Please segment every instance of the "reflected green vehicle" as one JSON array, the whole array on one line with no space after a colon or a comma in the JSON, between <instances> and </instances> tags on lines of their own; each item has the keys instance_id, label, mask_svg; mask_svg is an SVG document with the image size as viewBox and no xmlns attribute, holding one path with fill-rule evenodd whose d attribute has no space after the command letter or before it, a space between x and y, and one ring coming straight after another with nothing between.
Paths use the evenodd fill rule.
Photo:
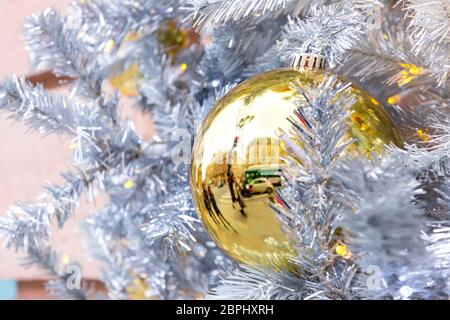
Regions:
<instances>
[{"instance_id":1,"label":"reflected green vehicle","mask_svg":"<svg viewBox=\"0 0 450 320\"><path fill-rule=\"evenodd\" d=\"M274 187L281 186L281 173L282 175L281 169L279 165L255 165L248 167L245 171L245 179L244 181L245 185L249 185L253 184L254 180L262 178L270 182Z\"/></svg>"}]
</instances>

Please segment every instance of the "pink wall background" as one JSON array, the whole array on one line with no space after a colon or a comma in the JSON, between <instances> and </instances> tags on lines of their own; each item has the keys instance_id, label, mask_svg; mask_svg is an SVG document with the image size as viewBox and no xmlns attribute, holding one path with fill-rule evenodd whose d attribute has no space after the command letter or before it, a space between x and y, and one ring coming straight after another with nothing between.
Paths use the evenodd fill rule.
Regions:
<instances>
[{"instance_id":1,"label":"pink wall background","mask_svg":"<svg viewBox=\"0 0 450 320\"><path fill-rule=\"evenodd\" d=\"M62 181L58 173L66 171L70 168L70 142L66 139L52 135L43 137L36 133L27 133L26 127L21 123L14 122L7 118L6 114L0 114L0 141L2 145L0 149L0 215L4 215L10 206L16 201L32 201L38 197L46 180L57 183ZM0 0L0 12L4 13L0 35L0 79L10 74L23 75L29 72L27 55L21 33L21 28L26 16L41 11L50 6L64 13L69 0ZM63 230L58 230L55 225L53 237L53 244L63 253L82 264L84 276L90 278L98 278L98 267L89 258L85 244L85 236L80 226L94 206L84 202L77 212L76 217L70 221ZM0 247L0 279L15 279L24 280L45 278L41 270L34 269L24 269L19 266L21 255ZM149 138L152 134L151 119L140 114L136 110L129 107L133 101L125 101L124 115L135 119L135 125L144 138Z\"/></svg>"}]
</instances>

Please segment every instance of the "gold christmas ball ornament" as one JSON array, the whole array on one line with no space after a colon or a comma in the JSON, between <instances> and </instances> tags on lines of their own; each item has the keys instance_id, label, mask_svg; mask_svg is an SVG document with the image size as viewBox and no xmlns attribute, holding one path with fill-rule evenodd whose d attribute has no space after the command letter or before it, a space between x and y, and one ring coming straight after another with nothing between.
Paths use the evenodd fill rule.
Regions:
<instances>
[{"instance_id":1,"label":"gold christmas ball ornament","mask_svg":"<svg viewBox=\"0 0 450 320\"><path fill-rule=\"evenodd\" d=\"M137 95L139 91L139 82L142 77L139 69L139 65L137 63L133 63L124 71L112 77L110 80L111 85L120 92L123 96L127 96L129 97Z\"/></svg>"},{"instance_id":2,"label":"gold christmas ball ornament","mask_svg":"<svg viewBox=\"0 0 450 320\"><path fill-rule=\"evenodd\" d=\"M188 48L194 44L199 42L200 38L198 34L194 29L187 28L180 25L180 23L173 19L165 21L156 32L156 37L164 49L166 54L172 58L172 62L175 63L180 52L183 50Z\"/></svg>"},{"instance_id":3,"label":"gold christmas ball ornament","mask_svg":"<svg viewBox=\"0 0 450 320\"><path fill-rule=\"evenodd\" d=\"M271 205L279 206L273 190L282 187L281 173L283 166L283 150L277 135L278 129L288 133L292 124L286 119L292 116L300 101L307 102L291 85L297 83L310 86L318 85L330 74L323 70L308 68L285 68L263 73L243 82L222 98L218 102L203 122L195 141L192 153L191 176L191 189L196 209L206 230L224 252L239 262L255 266L267 267L278 270L291 268L290 260L297 255L296 248L296 240L289 237L280 224ZM393 143L402 147L403 142L393 122L380 104L359 87L352 85L350 89L356 100L350 109L348 134L356 140L346 152L357 152L368 155L374 151L379 152L387 144ZM339 247L339 255L344 252L343 247Z\"/></svg>"},{"instance_id":4,"label":"gold christmas ball ornament","mask_svg":"<svg viewBox=\"0 0 450 320\"><path fill-rule=\"evenodd\" d=\"M153 291L149 288L147 278L139 276L135 276L126 289L128 296L129 300L158 300L158 298Z\"/></svg>"},{"instance_id":5,"label":"gold christmas ball ornament","mask_svg":"<svg viewBox=\"0 0 450 320\"><path fill-rule=\"evenodd\" d=\"M138 63L132 63L124 70L120 72L113 75L109 80L110 84L124 96L137 96L139 91L139 83L142 78ZM108 54L112 52L116 49L116 45L115 41L111 39L112 40L107 41L104 47L104 52ZM137 32L130 32L124 37L123 42L124 44L128 42L135 41L140 38ZM121 45L117 50L121 50Z\"/></svg>"},{"instance_id":6,"label":"gold christmas ball ornament","mask_svg":"<svg viewBox=\"0 0 450 320\"><path fill-rule=\"evenodd\" d=\"M188 48L194 44L199 42L199 35L192 29L182 28L176 20L167 20L156 32L156 38L163 48L166 54L171 57L172 63L176 64L178 55L181 51ZM109 80L110 84L124 96L132 97L139 94L140 81L142 80L142 75L138 63L132 63L123 70L114 74ZM137 32L130 32L123 38L122 45L117 46L116 42L112 39L106 42L103 49L104 53L109 54L113 53L118 54L123 48L126 43L138 40L140 36ZM180 66L182 71L186 70L187 66L184 62Z\"/></svg>"}]
</instances>

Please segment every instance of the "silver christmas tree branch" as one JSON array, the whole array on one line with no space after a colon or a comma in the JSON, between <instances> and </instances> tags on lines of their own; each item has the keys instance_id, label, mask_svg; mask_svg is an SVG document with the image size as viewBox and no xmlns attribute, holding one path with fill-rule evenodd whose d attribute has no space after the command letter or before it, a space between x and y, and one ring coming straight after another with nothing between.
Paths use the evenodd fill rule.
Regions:
<instances>
[{"instance_id":1,"label":"silver christmas tree branch","mask_svg":"<svg viewBox=\"0 0 450 320\"><path fill-rule=\"evenodd\" d=\"M221 281L221 284L214 288L210 295L206 298L228 300L232 299L253 300L266 300L270 299L283 300L313 300L348 299L349 295L340 291L335 289L339 287L348 288L348 283L337 283L337 281L351 281L355 271L351 268L339 272L339 278L332 270L328 277L322 277L323 273L323 269L315 262L305 260L296 263L302 268L302 273L296 274L285 272L278 273L271 270L254 268L243 266L239 269L232 270L226 273Z\"/></svg>"},{"instance_id":2,"label":"silver christmas tree branch","mask_svg":"<svg viewBox=\"0 0 450 320\"><path fill-rule=\"evenodd\" d=\"M365 30L370 26L366 20L365 14L368 15L364 10L375 13L381 5L375 1L370 2L366 2L364 6L358 5L361 1L347 1L327 6L313 7L308 16L304 18L296 18L290 19L288 23L283 29L283 34L278 49L280 53L287 61L291 61L294 55L304 52L318 54L325 56L328 62L332 67L338 64L342 63L344 55L348 50L354 47Z\"/></svg>"},{"instance_id":3,"label":"silver christmas tree branch","mask_svg":"<svg viewBox=\"0 0 450 320\"><path fill-rule=\"evenodd\" d=\"M195 216L188 190L181 192L168 200L167 203L163 203L156 208L151 208L152 211L148 213L149 221L146 221L142 228L146 243L150 247L154 247L159 248L163 257L167 258L171 256L174 257L179 256L187 252L191 251L196 240L193 234L198 228L201 228L200 222Z\"/></svg>"},{"instance_id":4,"label":"silver christmas tree branch","mask_svg":"<svg viewBox=\"0 0 450 320\"><path fill-rule=\"evenodd\" d=\"M228 22L240 20L251 15L259 15L286 7L289 0L261 0L263 1L247 0L240 1L232 0L185 0L185 9L191 11L191 14L196 21L196 26L211 26L224 24Z\"/></svg>"},{"instance_id":5,"label":"silver christmas tree branch","mask_svg":"<svg viewBox=\"0 0 450 320\"><path fill-rule=\"evenodd\" d=\"M407 298L401 296L401 287L407 285L410 281L415 283L414 288L426 290L426 279L430 274L427 264L428 259L425 250L426 244L421 239L421 233L426 227L425 221L418 206L414 204L414 198L423 192L419 187L419 182L411 175L398 158L386 156L379 160L347 160L341 163L335 174L335 179L341 186L341 190L350 190L350 192L342 192L342 198L349 208L343 219L342 225L345 230L349 230L349 237L350 249L355 260L363 272L358 279L361 285L358 292L361 296L375 298L385 298L387 294L395 298ZM378 283L370 284L366 274L375 270L379 271ZM409 278L402 278L402 274L409 274ZM386 186L390 186L390 190L386 193ZM403 254L408 251L408 255Z\"/></svg>"},{"instance_id":6,"label":"silver christmas tree branch","mask_svg":"<svg viewBox=\"0 0 450 320\"><path fill-rule=\"evenodd\" d=\"M447 0L408 0L403 2L403 7L411 18L411 26L419 37L425 33L427 33L433 41L444 42L450 42L450 2Z\"/></svg>"},{"instance_id":7,"label":"silver christmas tree branch","mask_svg":"<svg viewBox=\"0 0 450 320\"><path fill-rule=\"evenodd\" d=\"M405 164L410 171L416 175L421 175L425 174L431 178L442 176L448 176L450 169L450 128L449 124L444 122L445 123L433 125L436 132L436 134L430 136L430 140L424 145L410 144L406 145L404 149L394 149L393 151L398 154L399 159Z\"/></svg>"},{"instance_id":8,"label":"silver christmas tree branch","mask_svg":"<svg viewBox=\"0 0 450 320\"><path fill-rule=\"evenodd\" d=\"M450 252L449 248L450 234L450 223L447 219L447 221L442 221L431 223L430 224L432 231L423 237L428 244L427 249L432 258L432 261L435 267L444 271L445 272L449 270L450 264ZM445 201L448 209L448 205L450 202L450 193L447 192L443 201Z\"/></svg>"},{"instance_id":9,"label":"silver christmas tree branch","mask_svg":"<svg viewBox=\"0 0 450 320\"><path fill-rule=\"evenodd\" d=\"M23 265L28 267L34 265L44 270L50 276L54 278L54 284L60 288L59 292L64 294L64 296L76 299L86 299L88 295L84 291L82 287L77 288L73 288L67 285L67 275L60 262L61 260L59 253L47 244L50 240L51 231L50 226L54 213L54 208L47 203L39 203L33 205L23 204L19 204L15 207L10 208L7 214L7 218L3 218L0 222L0 236L5 239L5 244L7 248L13 248L17 251L22 252L26 254Z\"/></svg>"},{"instance_id":10,"label":"silver christmas tree branch","mask_svg":"<svg viewBox=\"0 0 450 320\"><path fill-rule=\"evenodd\" d=\"M408 27L402 16L387 14L385 10L397 10L386 7L379 14L385 18L378 29L374 29L363 39L359 42L357 47L350 50L343 71L347 74L366 80L380 76L384 78L388 84L396 85L404 90L412 87L424 90L437 84L445 88L449 76L448 61L448 45L436 43L426 37L419 38L407 32Z\"/></svg>"},{"instance_id":11,"label":"silver christmas tree branch","mask_svg":"<svg viewBox=\"0 0 450 320\"><path fill-rule=\"evenodd\" d=\"M176 0L166 0L162 1L154 0L91 0L89 1L77 1L71 4L70 9L71 14L75 16L79 21L71 21L74 23L82 23L87 27L100 27L99 24L103 24L101 31L113 31L109 28L116 28L121 27L127 29L131 28L133 29L139 26L143 26L154 21L160 21L164 18L161 16L168 13L167 8L171 7L176 9L180 1ZM123 29L118 32L123 32Z\"/></svg>"},{"instance_id":12,"label":"silver christmas tree branch","mask_svg":"<svg viewBox=\"0 0 450 320\"><path fill-rule=\"evenodd\" d=\"M57 12L50 8L40 14L36 14L29 17L24 25L24 33L26 37L27 47L31 54L36 69L41 70L51 69L58 75L63 75L76 78L80 77L87 71L86 68L92 60L92 56L78 39L75 31L67 28L64 21Z\"/></svg>"},{"instance_id":13,"label":"silver christmas tree branch","mask_svg":"<svg viewBox=\"0 0 450 320\"><path fill-rule=\"evenodd\" d=\"M24 121L30 128L31 130L35 130L42 134L48 134L54 132L75 136L91 144L99 142L95 134L107 124L102 116L102 112L98 109L90 110L88 113L88 108L95 108L95 104L82 104L70 101L65 97L58 95L51 95L39 85L34 87L29 83L22 79L13 77L5 80L0 84L0 110L8 111L13 119Z\"/></svg>"},{"instance_id":14,"label":"silver christmas tree branch","mask_svg":"<svg viewBox=\"0 0 450 320\"><path fill-rule=\"evenodd\" d=\"M297 273L290 274L286 271L275 272L244 267L228 274L219 287L214 290L213 296L225 299L236 297L248 299L348 299L352 297L350 286L356 270L351 262L341 258L333 252L332 245L338 225L339 201L332 195L334 191L331 182L332 171L340 154L352 141L344 138L349 114L348 106L352 105L354 97L350 94L349 86L339 82L335 77L330 76L317 86L302 86L297 88L302 98L292 120L292 132L282 134L280 138L284 143L288 152L284 171L286 185L277 196L286 204L284 209L273 205L287 229L298 240L297 249L300 255L292 262L296 267Z\"/></svg>"},{"instance_id":15,"label":"silver christmas tree branch","mask_svg":"<svg viewBox=\"0 0 450 320\"><path fill-rule=\"evenodd\" d=\"M81 195L87 186L89 189L91 181L87 181L71 173L63 174L66 184L62 187L49 182L44 186L44 192L54 199L54 203L53 204L57 221L58 227L62 228L67 220L72 216L79 203Z\"/></svg>"}]
</instances>

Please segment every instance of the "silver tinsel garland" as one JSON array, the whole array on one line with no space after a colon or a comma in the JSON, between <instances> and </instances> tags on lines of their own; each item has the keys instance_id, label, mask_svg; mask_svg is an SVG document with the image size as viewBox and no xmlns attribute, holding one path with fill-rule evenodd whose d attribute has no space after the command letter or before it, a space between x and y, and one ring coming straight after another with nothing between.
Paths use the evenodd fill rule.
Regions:
<instances>
[{"instance_id":1,"label":"silver tinsel garland","mask_svg":"<svg viewBox=\"0 0 450 320\"><path fill-rule=\"evenodd\" d=\"M51 9L30 17L23 28L34 70L51 69L55 74L75 78L68 96L55 95L14 76L0 82L0 109L41 134L55 133L69 136L74 143L73 170L63 174L64 185L46 184L38 203L17 203L0 222L0 231L8 247L25 253L25 263L37 265L54 278L48 285L50 292L62 298L86 299L93 296L92 290L83 285L75 289L67 284L69 275L50 239L53 220L60 229L73 215L84 193L92 200L98 193L106 194L108 200L102 209L92 214L86 223L92 255L102 263L103 280L111 298L126 299L132 296L129 289L136 277L144 281L148 298L336 299L448 299L450 286L448 278L450 262L450 187L448 183L450 147L449 98L450 44L449 1L424 1L254 0L87 0L72 2L66 18ZM297 89L309 102L308 108L299 109L291 120L294 139L285 138L285 144L291 146L284 175L287 183L278 195L285 205L283 210L274 208L287 231L299 239L299 256L293 261L300 271L296 274L235 265L217 249L196 217L189 190L188 165L190 148L196 129L216 101L238 82L257 73L289 65L292 56L304 52L316 52L327 57L330 69L360 84L384 105L398 124L407 141L403 149L389 146L382 155L371 160L338 157L350 142L343 140L351 95L345 94L347 87L331 76L318 87ZM141 76L137 107L153 116L156 134L150 142L139 139L131 122L119 116L120 94L105 94L103 82L133 64L138 63ZM175 61L167 57L157 37L158 28L169 19L177 19L187 27L198 27L202 40L181 52ZM344 229L351 258L340 256L328 248L329 240ZM126 41L126 35L133 32L140 34L138 40ZM426 139L417 138L417 130L426 131ZM112 41L117 45L109 52L104 49ZM305 119L309 127L299 126L298 118Z\"/></svg>"}]
</instances>

